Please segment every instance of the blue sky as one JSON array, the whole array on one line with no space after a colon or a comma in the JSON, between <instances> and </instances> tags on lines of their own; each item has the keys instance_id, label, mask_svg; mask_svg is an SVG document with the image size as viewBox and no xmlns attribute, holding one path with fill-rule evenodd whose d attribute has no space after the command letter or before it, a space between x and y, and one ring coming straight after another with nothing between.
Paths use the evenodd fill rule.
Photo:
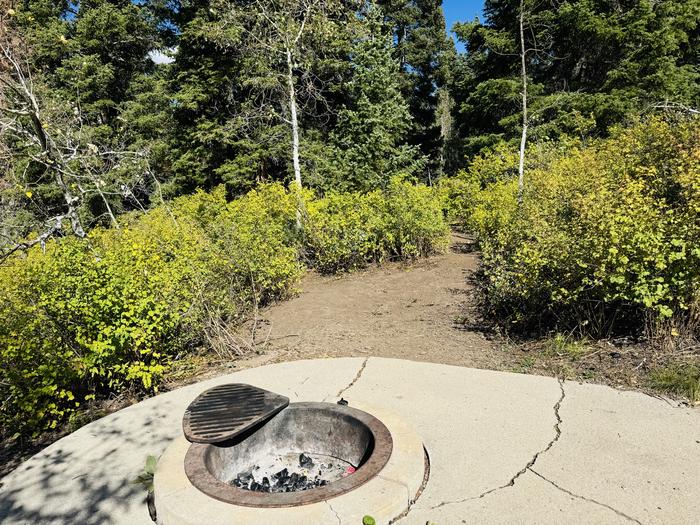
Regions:
<instances>
[{"instance_id":1,"label":"blue sky","mask_svg":"<svg viewBox=\"0 0 700 525\"><path fill-rule=\"evenodd\" d=\"M484 4L483 0L443 0L443 10L445 15L447 31L449 31L455 22L466 21L472 20L475 16L480 15ZM464 51L463 46L458 45L458 51Z\"/></svg>"},{"instance_id":2,"label":"blue sky","mask_svg":"<svg viewBox=\"0 0 700 525\"><path fill-rule=\"evenodd\" d=\"M454 23L473 20L477 16L481 16L484 0L443 0L443 9L446 21L446 27L449 32ZM155 63L167 63L172 62L172 58L165 55L158 51L151 53ZM465 47L457 42L457 47L458 51L463 52Z\"/></svg>"}]
</instances>

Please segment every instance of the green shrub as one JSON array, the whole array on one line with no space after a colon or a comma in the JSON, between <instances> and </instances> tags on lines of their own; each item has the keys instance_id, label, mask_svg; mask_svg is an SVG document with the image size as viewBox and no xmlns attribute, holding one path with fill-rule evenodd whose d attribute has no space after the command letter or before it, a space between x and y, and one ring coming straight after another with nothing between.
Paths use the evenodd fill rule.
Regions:
<instances>
[{"instance_id":1,"label":"green shrub","mask_svg":"<svg viewBox=\"0 0 700 525\"><path fill-rule=\"evenodd\" d=\"M295 195L287 191L279 183L262 186L239 199L232 201L219 219L209 227L208 234L226 255L226 264L228 275L239 294L236 300L249 303L253 299L260 303L285 297L302 274L303 266L298 259L299 241L295 224L296 220L297 200Z\"/></svg>"},{"instance_id":2,"label":"green shrub","mask_svg":"<svg viewBox=\"0 0 700 525\"><path fill-rule=\"evenodd\" d=\"M388 256L406 258L426 255L445 246L447 232L438 195L427 188L394 180L386 193L354 194L332 194L317 200L304 191L300 196L278 184L264 185L229 203L222 188L209 193L200 191L144 213L121 216L119 229L94 228L86 241L67 237L49 241L44 252L39 245L0 264L0 372L0 424L3 432L31 432L55 426L89 400L128 390L145 393L155 392L175 357L206 341L212 345L211 329L239 321L250 309L291 294L304 269L299 252L306 250L313 264L323 271L349 270ZM305 204L304 229L296 226L298 203Z\"/></svg>"},{"instance_id":3,"label":"green shrub","mask_svg":"<svg viewBox=\"0 0 700 525\"><path fill-rule=\"evenodd\" d=\"M443 203L440 193L423 185L414 185L395 177L384 191L377 190L369 193L329 193L324 198L307 201L305 231L308 254L314 264L320 271L327 272L356 269L387 258L404 260L441 252L446 248L449 238L449 229L442 213Z\"/></svg>"},{"instance_id":4,"label":"green shrub","mask_svg":"<svg viewBox=\"0 0 700 525\"><path fill-rule=\"evenodd\" d=\"M405 259L414 258L442 252L447 248L449 241L449 229L443 214L443 202L440 193L422 184L414 185L394 176L385 192L386 233L383 235L385 248L390 257Z\"/></svg>"},{"instance_id":5,"label":"green shrub","mask_svg":"<svg viewBox=\"0 0 700 525\"><path fill-rule=\"evenodd\" d=\"M160 209L147 216L139 226L149 229L93 230L88 242L69 239L48 243L46 253L32 249L25 260L15 259L0 268L0 287L6 300L0 312L1 325L0 338L4 402L1 414L10 413L18 419L13 423L33 427L44 421L54 424L83 401L97 394L117 391L132 386L153 391L164 372L172 343L195 296L194 290L207 276L207 252L198 250L204 240L193 228L158 228Z\"/></svg>"},{"instance_id":6,"label":"green shrub","mask_svg":"<svg viewBox=\"0 0 700 525\"><path fill-rule=\"evenodd\" d=\"M275 199L283 189L266 189L270 206L263 205L259 194L251 194L230 205L219 195L198 194L176 200L170 210L161 207L141 215L124 218L121 229L94 229L86 242L70 238L49 242L45 252L32 248L25 258L15 257L0 267L0 294L6 299L0 307L0 388L4 402L0 411L3 428L34 429L57 423L87 399L127 389L155 391L174 355L202 341L203 330L212 314L230 321L252 304L284 296L298 280L301 271L295 247L290 247L280 222L269 220L265 214L274 214L280 203Z\"/></svg>"},{"instance_id":7,"label":"green shrub","mask_svg":"<svg viewBox=\"0 0 700 525\"><path fill-rule=\"evenodd\" d=\"M323 198L306 202L306 218L304 226L309 256L317 270L328 273L351 270L363 267L370 262L379 262L384 255L383 236L387 226L384 211L384 199L380 191L375 191L366 194L356 193L329 193Z\"/></svg>"},{"instance_id":8,"label":"green shrub","mask_svg":"<svg viewBox=\"0 0 700 525\"><path fill-rule=\"evenodd\" d=\"M663 318L686 315L697 300L700 282L700 124L696 121L674 124L654 119L626 130L617 130L611 138L586 145L570 143L558 148L530 150L523 205L518 208L513 154L504 166L502 156L495 153L480 159L469 171L461 174L461 188L470 191L461 212L468 227L477 233L482 249L483 298L488 311L515 326L560 324L603 335L616 327L642 326L642 317ZM502 177L482 176L495 166L505 173Z\"/></svg>"}]
</instances>

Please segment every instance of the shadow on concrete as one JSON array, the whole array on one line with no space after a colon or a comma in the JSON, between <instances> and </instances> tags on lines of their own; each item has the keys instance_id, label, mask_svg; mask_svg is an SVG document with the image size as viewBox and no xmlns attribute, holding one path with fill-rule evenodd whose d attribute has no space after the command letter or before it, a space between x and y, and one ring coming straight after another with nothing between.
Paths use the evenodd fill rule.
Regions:
<instances>
[{"instance_id":1,"label":"shadow on concrete","mask_svg":"<svg viewBox=\"0 0 700 525\"><path fill-rule=\"evenodd\" d=\"M70 440L60 440L29 460L3 479L0 491L0 524L65 524L100 525L112 523L125 523L124 517L129 516L129 525L151 524L146 502L145 488L132 482L140 472L148 455L159 456L180 430L179 422L184 408L178 402L154 403L144 402L98 420L73 433Z\"/></svg>"}]
</instances>

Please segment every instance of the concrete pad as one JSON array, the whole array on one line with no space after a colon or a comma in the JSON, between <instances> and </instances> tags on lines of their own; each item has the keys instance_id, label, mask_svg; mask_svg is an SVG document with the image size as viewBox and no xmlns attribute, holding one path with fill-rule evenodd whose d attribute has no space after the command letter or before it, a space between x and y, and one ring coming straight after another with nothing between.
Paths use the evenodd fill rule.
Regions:
<instances>
[{"instance_id":1,"label":"concrete pad","mask_svg":"<svg viewBox=\"0 0 700 525\"><path fill-rule=\"evenodd\" d=\"M595 385L567 383L565 400L560 411L562 419L562 436L550 452L540 458L533 469L548 480L579 495L606 503L644 524L659 523L700 523L700 412L695 408L674 408L659 400L636 392L624 392Z\"/></svg>"},{"instance_id":2,"label":"concrete pad","mask_svg":"<svg viewBox=\"0 0 700 525\"><path fill-rule=\"evenodd\" d=\"M180 422L185 407L201 390L229 381L246 382L288 395L292 400L333 401L341 394L353 406L371 405L394 413L413 426L430 453L431 475L423 493L400 524L423 525L429 520L445 525L464 523L647 523L694 524L700 522L700 484L696 483L700 466L700 410L674 407L662 400L600 386L565 383L563 393L556 379L387 359L371 358L290 362L243 371L158 396L93 423L52 445L3 479L0 494L0 521L4 524L34 524L57 523L150 525L141 488L128 483L141 469L148 454L158 455L181 433Z\"/></svg>"},{"instance_id":3,"label":"concrete pad","mask_svg":"<svg viewBox=\"0 0 700 525\"><path fill-rule=\"evenodd\" d=\"M422 438L430 457L431 477L423 495L416 504L416 508L477 495L494 487L504 484L553 438L555 421L552 408L560 396L558 381L549 378L378 358L370 358L360 380L344 396L351 404L367 402L380 403L410 421Z\"/></svg>"},{"instance_id":4,"label":"concrete pad","mask_svg":"<svg viewBox=\"0 0 700 525\"><path fill-rule=\"evenodd\" d=\"M611 510L570 496L552 487L547 482L527 471L518 480L516 485L505 490L495 491L482 498L477 497L460 503L449 504L436 508L418 508L413 510L404 523L424 525L429 522L441 525L473 524L486 525L532 525L553 524L628 525L629 521Z\"/></svg>"}]
</instances>

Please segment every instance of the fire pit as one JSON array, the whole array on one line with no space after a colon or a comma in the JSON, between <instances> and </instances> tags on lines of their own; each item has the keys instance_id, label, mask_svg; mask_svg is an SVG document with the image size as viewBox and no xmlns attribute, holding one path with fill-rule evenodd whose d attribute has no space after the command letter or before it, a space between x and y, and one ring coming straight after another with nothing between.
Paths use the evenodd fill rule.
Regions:
<instances>
[{"instance_id":1,"label":"fire pit","mask_svg":"<svg viewBox=\"0 0 700 525\"><path fill-rule=\"evenodd\" d=\"M420 493L429 473L427 458L421 441L410 426L383 409L373 408L367 411L345 404L310 402L290 403L286 397L248 385L225 384L205 391L190 404L183 419L183 437L176 439L159 459L154 479L156 509L159 525L182 525L246 523L322 525L342 520L361 521L363 513L370 513L380 523L386 523L402 515Z\"/></svg>"},{"instance_id":2,"label":"fire pit","mask_svg":"<svg viewBox=\"0 0 700 525\"><path fill-rule=\"evenodd\" d=\"M392 450L392 438L386 426L373 416L352 407L326 403L295 403L288 406L269 421L225 443L191 445L185 458L185 471L192 484L206 494L221 501L245 506L274 507L301 505L322 501L354 489L378 474L388 461Z\"/></svg>"}]
</instances>

